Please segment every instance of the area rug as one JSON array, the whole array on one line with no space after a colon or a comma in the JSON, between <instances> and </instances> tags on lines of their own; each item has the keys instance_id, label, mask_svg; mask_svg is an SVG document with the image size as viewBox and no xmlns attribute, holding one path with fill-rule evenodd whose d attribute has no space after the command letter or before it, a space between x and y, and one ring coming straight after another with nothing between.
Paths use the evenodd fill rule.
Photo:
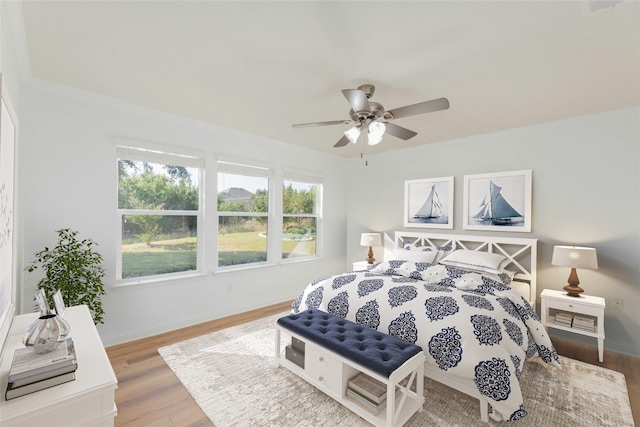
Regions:
<instances>
[{"instance_id":1,"label":"area rug","mask_svg":"<svg viewBox=\"0 0 640 427\"><path fill-rule=\"evenodd\" d=\"M268 317L198 337L159 349L159 353L216 427L241 426L297 427L352 426L369 426L369 424L311 385L275 362L274 323L280 315ZM534 359L527 363L522 375L524 405L529 414L525 419L513 422L492 423L493 425L526 426L634 426L624 374L566 358L561 358L562 369L556 369ZM423 411L414 415L404 426L470 426L483 425L479 417L479 404L477 400L425 377L425 390L426 402Z\"/></svg>"}]
</instances>

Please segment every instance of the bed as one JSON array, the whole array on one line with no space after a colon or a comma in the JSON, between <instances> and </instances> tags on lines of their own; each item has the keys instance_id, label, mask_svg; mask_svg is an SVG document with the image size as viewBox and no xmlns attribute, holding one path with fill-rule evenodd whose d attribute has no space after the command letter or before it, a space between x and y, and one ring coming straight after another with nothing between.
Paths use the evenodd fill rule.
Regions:
<instances>
[{"instance_id":1,"label":"bed","mask_svg":"<svg viewBox=\"0 0 640 427\"><path fill-rule=\"evenodd\" d=\"M319 309L419 345L426 354L425 375L480 400L481 419L516 420L526 417L519 380L525 361L535 356L559 368L558 355L535 312L536 294L537 243L536 239L397 231L392 235L385 235L385 261L369 265L366 270L349 272L312 281L292 304L292 313L313 309ZM428 395L424 407L428 409Z\"/></svg>"}]
</instances>

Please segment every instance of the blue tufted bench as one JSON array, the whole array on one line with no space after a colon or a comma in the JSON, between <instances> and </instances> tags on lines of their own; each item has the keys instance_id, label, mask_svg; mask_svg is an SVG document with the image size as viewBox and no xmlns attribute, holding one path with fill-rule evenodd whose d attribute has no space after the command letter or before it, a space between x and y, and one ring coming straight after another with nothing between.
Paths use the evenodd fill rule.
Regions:
<instances>
[{"instance_id":1,"label":"blue tufted bench","mask_svg":"<svg viewBox=\"0 0 640 427\"><path fill-rule=\"evenodd\" d=\"M422 348L416 345L400 339L319 310L307 310L300 313L290 315L279 318L277 322L280 326L312 341L387 378L404 363L417 354L422 352Z\"/></svg>"}]
</instances>

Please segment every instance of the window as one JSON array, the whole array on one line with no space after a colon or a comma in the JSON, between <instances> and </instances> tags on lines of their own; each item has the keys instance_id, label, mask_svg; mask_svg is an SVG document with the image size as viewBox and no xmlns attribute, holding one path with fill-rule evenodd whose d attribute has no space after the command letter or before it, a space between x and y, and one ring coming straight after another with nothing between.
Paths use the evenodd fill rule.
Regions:
<instances>
[{"instance_id":1,"label":"window","mask_svg":"<svg viewBox=\"0 0 640 427\"><path fill-rule=\"evenodd\" d=\"M218 190L217 199L218 221L218 267L224 267L265 262L268 260L269 234L269 225L272 212L269 195L270 181L274 171L266 168L243 165L219 161L218 166Z\"/></svg>"},{"instance_id":2,"label":"window","mask_svg":"<svg viewBox=\"0 0 640 427\"><path fill-rule=\"evenodd\" d=\"M321 178L286 170L219 159L212 163L209 179L212 184L217 183L217 199L214 207L212 193L206 200L205 189L205 154L177 148L165 147L120 139L116 148L118 172L118 206L117 213L120 223L117 246L116 278L118 282L129 283L179 277L195 273L230 270L315 258L321 253L322 189ZM216 185L206 185L211 194ZM208 199L206 210L203 202Z\"/></svg>"},{"instance_id":3,"label":"window","mask_svg":"<svg viewBox=\"0 0 640 427\"><path fill-rule=\"evenodd\" d=\"M295 259L316 256L318 247L317 240L319 222L320 216L321 184L287 179L283 180L282 199L283 216L282 221L282 259Z\"/></svg>"},{"instance_id":4,"label":"window","mask_svg":"<svg viewBox=\"0 0 640 427\"><path fill-rule=\"evenodd\" d=\"M204 160L195 156L165 152L154 149L126 146L117 146L118 164L118 215L120 220L119 235L119 255L117 261L117 278L124 280L145 277L197 271L199 267L201 211L201 185L203 176Z\"/></svg>"}]
</instances>

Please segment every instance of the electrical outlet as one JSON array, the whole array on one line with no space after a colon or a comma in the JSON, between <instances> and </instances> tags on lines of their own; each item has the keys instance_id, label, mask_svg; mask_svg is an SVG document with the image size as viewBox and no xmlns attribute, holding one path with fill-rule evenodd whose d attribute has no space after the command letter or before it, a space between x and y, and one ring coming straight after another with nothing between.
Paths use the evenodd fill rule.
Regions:
<instances>
[{"instance_id":1,"label":"electrical outlet","mask_svg":"<svg viewBox=\"0 0 640 427\"><path fill-rule=\"evenodd\" d=\"M622 310L623 306L623 300L621 299L615 298L611 298L610 301L610 306L615 309Z\"/></svg>"},{"instance_id":2,"label":"electrical outlet","mask_svg":"<svg viewBox=\"0 0 640 427\"><path fill-rule=\"evenodd\" d=\"M233 291L233 287L232 283L228 283L227 286L227 292L231 292Z\"/></svg>"}]
</instances>

